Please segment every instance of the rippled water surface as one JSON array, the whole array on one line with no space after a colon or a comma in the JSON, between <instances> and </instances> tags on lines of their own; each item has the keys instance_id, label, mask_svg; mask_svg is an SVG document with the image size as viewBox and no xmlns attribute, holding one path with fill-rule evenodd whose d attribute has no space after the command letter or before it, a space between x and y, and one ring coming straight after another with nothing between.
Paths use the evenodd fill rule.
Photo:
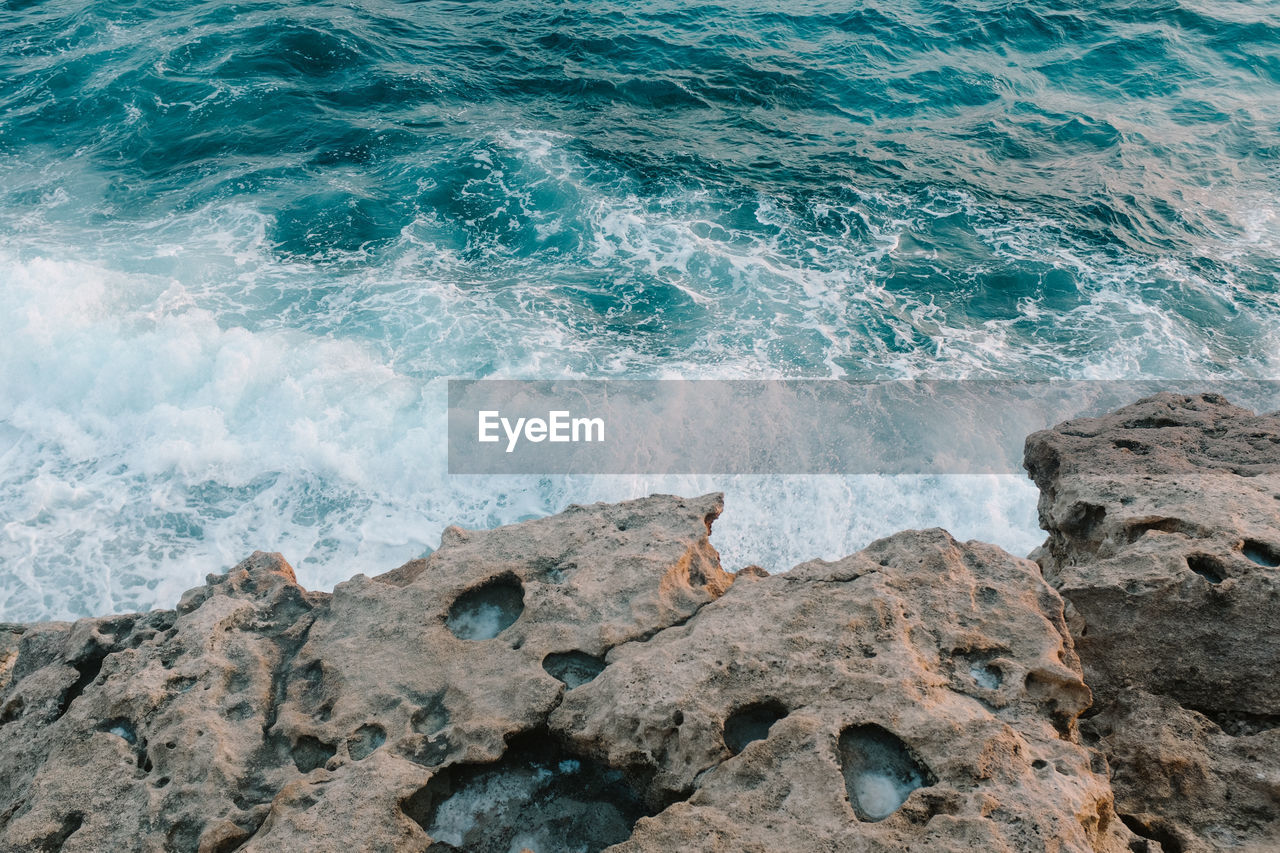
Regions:
<instances>
[{"instance_id":1,"label":"rippled water surface","mask_svg":"<svg viewBox=\"0 0 1280 853\"><path fill-rule=\"evenodd\" d=\"M0 618L22 619L171 605L180 591L258 547L283 551L312 587L383 570L431 549L447 522L484 526L557 510L568 502L724 488L729 506L714 538L731 569L753 560L777 569L813 555L836 556L901 527L940 525L1024 552L1037 542L1032 486L1016 478L448 478L443 470L444 377L1275 377L1280 356L1280 2L740 2L695 7L674 2L118 2L6 0L0 21Z\"/></svg>"}]
</instances>

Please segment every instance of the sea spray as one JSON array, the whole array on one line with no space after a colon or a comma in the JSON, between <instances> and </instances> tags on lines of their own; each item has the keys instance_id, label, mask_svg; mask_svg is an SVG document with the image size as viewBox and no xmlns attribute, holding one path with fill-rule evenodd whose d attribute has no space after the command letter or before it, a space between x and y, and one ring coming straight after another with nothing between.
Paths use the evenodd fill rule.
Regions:
<instances>
[{"instance_id":1,"label":"sea spray","mask_svg":"<svg viewBox=\"0 0 1280 853\"><path fill-rule=\"evenodd\" d=\"M727 508L712 537L729 568L839 556L897 528L939 525L1025 553L1040 540L1030 483L1009 478L449 478L444 472L444 378L1137 377L1275 376L1280 345L1280 236L1269 152L1279 147L1274 46L1280 26L1275 10L1240 4L1184 5L1154 16L1117 2L1069 14L1049 4L873 4L783 10L640 3L503 4L456 9L378 1L352 9L296 3L240 8L215 0L169 9L76 0L9 8L0 26L0 505L0 619L54 618L173 605L181 591L260 547L286 552L306 585L323 589L357 572L376 573L431 550L446 524L483 527L556 511L568 504L662 492L727 491Z\"/></svg>"}]
</instances>

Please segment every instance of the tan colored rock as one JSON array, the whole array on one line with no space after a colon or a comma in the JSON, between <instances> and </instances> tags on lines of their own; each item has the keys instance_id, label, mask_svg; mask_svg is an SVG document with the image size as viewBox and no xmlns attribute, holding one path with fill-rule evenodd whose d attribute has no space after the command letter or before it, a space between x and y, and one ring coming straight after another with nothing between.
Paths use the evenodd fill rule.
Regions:
<instances>
[{"instance_id":1,"label":"tan colored rock","mask_svg":"<svg viewBox=\"0 0 1280 853\"><path fill-rule=\"evenodd\" d=\"M638 823L634 837L618 851L707 850L1126 850L1129 836L1112 813L1110 788L1076 738L1075 717L1090 704L1062 617L1061 603L1032 564L982 543L959 544L941 530L899 533L837 563L811 562L777 577L743 580L685 625L613 651L601 676L568 693L550 722L577 747L644 779L666 800L688 799Z\"/></svg>"},{"instance_id":2,"label":"tan colored rock","mask_svg":"<svg viewBox=\"0 0 1280 853\"><path fill-rule=\"evenodd\" d=\"M0 848L11 850L196 850L206 829L222 835L251 832L265 815L265 803L254 801L284 782L269 732L272 699L289 646L310 621L318 598L294 584L292 570L276 555L259 554L185 598L178 611L81 620L71 625L34 626L22 635L11 683L4 694L5 722L0 731L5 771L0 782Z\"/></svg>"},{"instance_id":3,"label":"tan colored rock","mask_svg":"<svg viewBox=\"0 0 1280 853\"><path fill-rule=\"evenodd\" d=\"M1214 395L1184 396L1161 394L1100 418L1071 421L1027 438L1026 467L1041 490L1040 516L1050 538L1034 556L1068 603L1069 620L1089 685L1095 690L1097 716L1085 725L1086 735L1099 739L1112 764L1118 808L1132 827L1167 850L1280 850L1280 680L1280 432L1280 415L1255 415Z\"/></svg>"},{"instance_id":4,"label":"tan colored rock","mask_svg":"<svg viewBox=\"0 0 1280 853\"><path fill-rule=\"evenodd\" d=\"M719 495L694 500L660 497L613 506L575 507L553 518L482 533L450 528L439 551L376 580L357 576L328 595L303 591L283 557L260 553L184 596L176 611L4 628L0 646L0 849L19 851L421 850L429 844L413 800L441 764L500 758L507 737L538 727L559 700L564 685L542 668L546 654L581 649L593 656L686 619L731 584L706 536L721 506ZM494 639L462 640L450 631L451 608L464 594L497 579L499 589L520 588L518 617ZM492 628L482 599L470 627Z\"/></svg>"},{"instance_id":5,"label":"tan colored rock","mask_svg":"<svg viewBox=\"0 0 1280 853\"><path fill-rule=\"evenodd\" d=\"M437 552L375 579L358 575L329 594L307 593L279 555L259 554L184 596L176 611L4 629L0 642L0 849L19 851L443 851L898 850L1122 851L1135 839L1115 816L1102 762L1077 737L1076 718L1090 702L1056 596L1033 564L977 542L961 545L940 530L899 534L837 563L814 562L773 578L757 568L728 576L707 539L720 496L667 497L571 509L557 516L489 531L448 530Z\"/></svg>"}]
</instances>

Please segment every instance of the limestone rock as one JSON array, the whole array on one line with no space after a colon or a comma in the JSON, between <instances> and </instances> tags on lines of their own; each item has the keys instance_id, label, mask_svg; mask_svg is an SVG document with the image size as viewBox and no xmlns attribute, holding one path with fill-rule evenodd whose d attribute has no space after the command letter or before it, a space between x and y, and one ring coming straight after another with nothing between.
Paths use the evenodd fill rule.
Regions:
<instances>
[{"instance_id":1,"label":"limestone rock","mask_svg":"<svg viewBox=\"0 0 1280 853\"><path fill-rule=\"evenodd\" d=\"M1128 833L1115 818L1104 767L1077 739L1075 719L1090 703L1063 619L1061 603L1032 563L982 543L959 544L941 530L900 533L837 563L810 562L781 575L743 580L685 625L613 650L600 677L568 693L550 721L576 748L649 781L653 795L677 804L640 823L620 852L680 850L1127 850Z\"/></svg>"},{"instance_id":2,"label":"limestone rock","mask_svg":"<svg viewBox=\"0 0 1280 853\"><path fill-rule=\"evenodd\" d=\"M1132 837L1115 816L1103 764L1077 737L1076 718L1090 702L1056 596L1032 564L976 542L961 546L942 531L903 533L837 563L809 563L778 577L751 566L735 578L722 570L707 535L722 503L715 494L693 500L662 496L620 504L572 508L558 516L489 531L448 530L434 554L375 579L358 575L326 595L302 590L282 556L261 553L185 595L175 611L3 628L0 641L0 848L19 851L535 850L778 850L859 849L1124 850Z\"/></svg>"},{"instance_id":3,"label":"limestone rock","mask_svg":"<svg viewBox=\"0 0 1280 853\"><path fill-rule=\"evenodd\" d=\"M1280 415L1256 415L1213 395L1185 396L1161 394L1100 418L1075 420L1027 438L1026 467L1040 489L1039 516L1050 537L1034 557L1068 603L1069 620L1088 683L1096 693L1096 717L1085 724L1086 733L1099 739L1111 761L1119 810L1139 833L1169 850L1280 849L1280 645Z\"/></svg>"},{"instance_id":4,"label":"limestone rock","mask_svg":"<svg viewBox=\"0 0 1280 853\"><path fill-rule=\"evenodd\" d=\"M1229 726L1227 731L1208 717L1182 707L1167 697L1155 696L1135 688L1100 706L1099 713L1082 722L1085 737L1108 755L1112 769L1117 811L1137 834L1159 843L1165 851L1227 850L1266 853L1278 849L1275 824L1280 791L1280 774L1274 732L1254 726Z\"/></svg>"},{"instance_id":5,"label":"limestone rock","mask_svg":"<svg viewBox=\"0 0 1280 853\"><path fill-rule=\"evenodd\" d=\"M566 688L543 664L558 654L597 660L616 644L640 640L688 618L732 584L706 537L722 503L716 495L693 500L659 497L612 506L574 507L558 516L482 533L450 528L437 552L375 580L359 575L327 595L304 591L281 556L260 553L185 595L176 610L29 626L5 626L0 633L0 849L18 851L278 851L423 850L431 843L422 825L425 787L441 766L499 760L509 738L537 730Z\"/></svg>"}]
</instances>

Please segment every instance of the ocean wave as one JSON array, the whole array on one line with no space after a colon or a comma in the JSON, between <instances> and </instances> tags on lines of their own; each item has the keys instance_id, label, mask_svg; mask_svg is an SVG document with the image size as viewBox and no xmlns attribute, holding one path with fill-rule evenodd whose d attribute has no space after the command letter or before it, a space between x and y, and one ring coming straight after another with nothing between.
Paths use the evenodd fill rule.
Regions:
<instances>
[{"instance_id":1,"label":"ocean wave","mask_svg":"<svg viewBox=\"0 0 1280 853\"><path fill-rule=\"evenodd\" d=\"M895 529L939 524L1025 552L1038 539L1030 484L1016 479L448 478L442 448L445 377L929 377L1108 378L1275 377L1280 356L1280 226L1276 217L1280 14L1255 4L1229 2L988 4L973 2L685 6L668 2L453 4L154 4L75 1L9 5L0 25L0 541L0 618L60 617L173 603L179 591L260 546L285 551L311 586L384 569L430 549L445 524L491 525L558 510L569 501L614 500L652 491L729 491L715 540L729 563L783 567L811 556L837 556Z\"/></svg>"}]
</instances>

